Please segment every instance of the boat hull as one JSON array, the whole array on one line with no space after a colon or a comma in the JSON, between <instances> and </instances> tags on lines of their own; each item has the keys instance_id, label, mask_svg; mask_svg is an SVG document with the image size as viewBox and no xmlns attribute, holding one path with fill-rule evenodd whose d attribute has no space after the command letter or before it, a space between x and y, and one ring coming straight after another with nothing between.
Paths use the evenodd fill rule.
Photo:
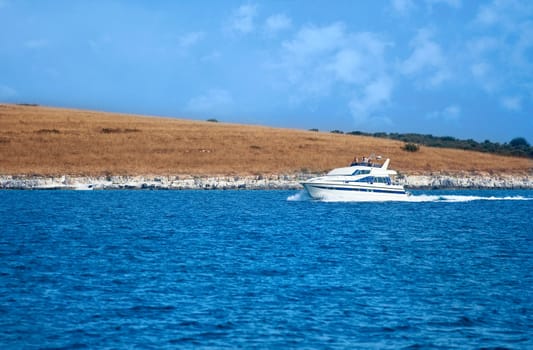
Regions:
<instances>
[{"instance_id":1,"label":"boat hull","mask_svg":"<svg viewBox=\"0 0 533 350\"><path fill-rule=\"evenodd\" d=\"M314 199L330 201L399 201L406 200L409 195L401 186L374 187L366 186L357 186L345 184L303 182L302 184L309 195Z\"/></svg>"}]
</instances>

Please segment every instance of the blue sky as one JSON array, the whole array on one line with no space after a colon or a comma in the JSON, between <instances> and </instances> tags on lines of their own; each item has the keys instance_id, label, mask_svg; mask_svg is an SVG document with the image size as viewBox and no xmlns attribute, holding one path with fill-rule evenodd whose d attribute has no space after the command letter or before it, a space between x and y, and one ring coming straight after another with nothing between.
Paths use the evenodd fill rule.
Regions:
<instances>
[{"instance_id":1,"label":"blue sky","mask_svg":"<svg viewBox=\"0 0 533 350\"><path fill-rule=\"evenodd\" d=\"M201 119L215 118L221 121L309 129L378 132L413 132L506 142L517 136L533 141L533 2L514 0L471 1L459 0L305 1L294 0L248 1L76 1L0 0L0 101L29 103L110 111Z\"/></svg>"}]
</instances>

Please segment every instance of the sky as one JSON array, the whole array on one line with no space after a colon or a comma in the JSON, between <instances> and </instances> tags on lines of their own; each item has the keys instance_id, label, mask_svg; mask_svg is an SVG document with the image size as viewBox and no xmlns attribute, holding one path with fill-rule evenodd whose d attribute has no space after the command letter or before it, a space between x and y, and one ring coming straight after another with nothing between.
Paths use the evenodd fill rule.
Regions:
<instances>
[{"instance_id":1,"label":"sky","mask_svg":"<svg viewBox=\"0 0 533 350\"><path fill-rule=\"evenodd\" d=\"M533 1L523 0L376 0L372 1L314 0L227 1L53 0L0 0L0 102L24 103L204 120L214 118L220 121L302 129L405 133L410 132L485 141L507 142L516 137L525 137L531 144L533 137Z\"/></svg>"}]
</instances>

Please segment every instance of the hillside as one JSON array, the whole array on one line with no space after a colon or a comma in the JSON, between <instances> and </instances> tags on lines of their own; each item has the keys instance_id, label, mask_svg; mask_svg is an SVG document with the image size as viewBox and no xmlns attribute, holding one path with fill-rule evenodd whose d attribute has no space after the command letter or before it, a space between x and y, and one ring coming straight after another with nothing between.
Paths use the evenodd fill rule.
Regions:
<instances>
[{"instance_id":1,"label":"hillside","mask_svg":"<svg viewBox=\"0 0 533 350\"><path fill-rule=\"evenodd\" d=\"M242 175L308 172L321 172L348 164L355 155L361 156L373 153L391 158L391 167L404 173L428 173L432 172L457 173L464 171L497 174L530 174L533 167L531 159L500 156L469 151L424 147L413 154L402 149L404 142L370 137L327 133L168 118L147 117L90 111L31 106L10 105L4 104L0 106L0 174L55 175L67 174L74 175L140 175L144 174L161 175L185 174L194 175Z\"/></svg>"}]
</instances>

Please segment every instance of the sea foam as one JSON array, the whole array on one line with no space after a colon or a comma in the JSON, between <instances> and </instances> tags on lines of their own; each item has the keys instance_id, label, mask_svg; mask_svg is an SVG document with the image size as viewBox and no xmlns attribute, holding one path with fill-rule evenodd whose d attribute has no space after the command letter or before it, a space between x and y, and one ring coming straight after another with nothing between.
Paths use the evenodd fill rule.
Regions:
<instances>
[{"instance_id":1,"label":"sea foam","mask_svg":"<svg viewBox=\"0 0 533 350\"><path fill-rule=\"evenodd\" d=\"M412 195L408 197L395 200L395 202L414 202L418 203L423 202L459 202L482 201L524 201L533 200L533 198L521 196L486 196L464 195L436 195L420 194L418 195ZM286 198L289 201L303 201L314 200L303 190ZM356 200L351 201L344 198L341 199L329 198L326 200L316 200L322 202L359 202Z\"/></svg>"}]
</instances>

